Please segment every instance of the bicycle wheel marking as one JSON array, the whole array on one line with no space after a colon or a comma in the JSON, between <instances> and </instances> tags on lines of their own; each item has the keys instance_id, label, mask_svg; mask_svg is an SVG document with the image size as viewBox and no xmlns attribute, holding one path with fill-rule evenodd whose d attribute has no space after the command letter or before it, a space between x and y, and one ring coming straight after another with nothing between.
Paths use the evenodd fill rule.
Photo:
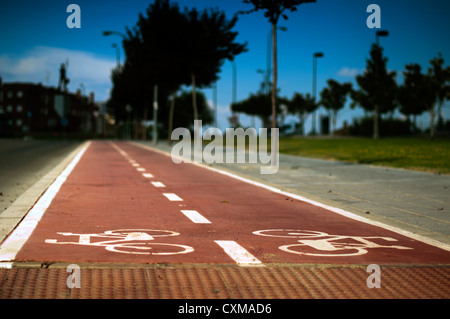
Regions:
<instances>
[{"instance_id":1,"label":"bicycle wheel marking","mask_svg":"<svg viewBox=\"0 0 450 319\"><path fill-rule=\"evenodd\" d=\"M79 241L59 241L56 239L46 239L45 243L50 244L92 246L97 247L103 247L108 251L118 253L145 255L165 255L186 254L194 251L194 248L185 245L164 243L154 242L155 238L177 236L181 234L173 231L165 230L133 229L124 229L120 230L109 230L102 233L81 234L66 232L57 232L58 235L67 236L77 236Z\"/></svg>"},{"instance_id":2,"label":"bicycle wheel marking","mask_svg":"<svg viewBox=\"0 0 450 319\"><path fill-rule=\"evenodd\" d=\"M281 229L274 229L270 230L266 230L254 231L253 234L261 236L296 239L298 243L294 244L283 245L278 248L281 250L290 253L309 256L330 257L358 256L368 253L368 249L377 248L385 248L405 250L414 248L396 245L386 245L387 242L396 242L396 239L389 237L364 236L331 235L324 232L305 230Z\"/></svg>"}]
</instances>

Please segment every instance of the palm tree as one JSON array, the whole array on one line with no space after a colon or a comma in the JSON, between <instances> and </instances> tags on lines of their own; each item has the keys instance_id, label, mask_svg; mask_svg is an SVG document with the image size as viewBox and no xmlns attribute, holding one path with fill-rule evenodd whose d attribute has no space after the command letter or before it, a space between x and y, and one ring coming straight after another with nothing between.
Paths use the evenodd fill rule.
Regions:
<instances>
[{"instance_id":1,"label":"palm tree","mask_svg":"<svg viewBox=\"0 0 450 319\"><path fill-rule=\"evenodd\" d=\"M277 24L280 17L282 17L286 20L288 19L287 15L283 13L287 10L291 12L297 11L297 6L304 3L309 3L316 2L316 0L243 0L244 3L253 4L254 8L250 11L240 12L246 14L261 10L264 10L264 16L268 18L272 26L272 41L273 71L272 94L271 102L272 106L272 127L277 128L276 117L276 109L277 79L278 75L277 60Z\"/></svg>"}]
</instances>

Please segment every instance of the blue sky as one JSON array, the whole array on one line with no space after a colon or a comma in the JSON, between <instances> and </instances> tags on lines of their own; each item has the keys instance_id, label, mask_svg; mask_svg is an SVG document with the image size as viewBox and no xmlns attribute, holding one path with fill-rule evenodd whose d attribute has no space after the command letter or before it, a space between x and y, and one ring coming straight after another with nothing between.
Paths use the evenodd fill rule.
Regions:
<instances>
[{"instance_id":1,"label":"blue sky","mask_svg":"<svg viewBox=\"0 0 450 319\"><path fill-rule=\"evenodd\" d=\"M280 94L289 98L296 92L307 93L312 91L312 54L321 51L326 55L318 61L318 93L326 84L326 80L332 78L341 82L348 81L355 84L355 76L364 70L370 47L375 40L376 29L369 29L365 22L369 15L366 11L367 6L373 2L381 7L381 28L389 31L389 36L380 39L388 60L388 69L397 71L399 84L403 81L401 73L407 63L419 63L423 68L427 68L431 59L441 52L448 66L450 59L450 25L448 19L450 2L443 0L420 1L416 0L318 0L314 3L301 5L298 11L288 14L289 20L280 20L279 25L287 27L287 31L278 33L279 82ZM119 36L103 37L102 30L124 31L126 26L131 27L136 24L139 12L143 12L152 1L132 0L97 1L93 0L51 0L32 1L0 1L0 75L6 81L41 82L46 85L57 86L59 65L69 58L68 76L71 80L69 90L73 92L82 87L88 92L93 91L99 101L107 100L112 86L109 75L116 62L116 52L112 45L121 43ZM252 92L256 92L263 78L256 70L266 68L267 42L270 26L263 12L240 16L235 29L239 34L237 41L248 42L249 51L237 57L237 100L245 99ZM229 107L232 97L232 63L225 61L217 84L218 126L223 129L228 126ZM217 7L225 12L230 18L235 12L252 8L238 0L220 1L181 0L175 1L181 6L204 8ZM81 29L69 29L66 25L67 14L66 9L73 2L81 7ZM351 122L352 118L363 115L361 109L351 110L348 106L339 114L338 127L345 121ZM240 116L243 125L252 125L251 118ZM419 125L428 126L428 119L426 115L419 119ZM203 90L209 101L213 99L212 89ZM450 108L447 103L445 117L450 119ZM296 121L296 117L288 117L286 121ZM310 117L306 125L309 131L311 124ZM122 63L125 55L121 49ZM326 114L322 109L317 114ZM255 125L260 125L257 119Z\"/></svg>"}]
</instances>

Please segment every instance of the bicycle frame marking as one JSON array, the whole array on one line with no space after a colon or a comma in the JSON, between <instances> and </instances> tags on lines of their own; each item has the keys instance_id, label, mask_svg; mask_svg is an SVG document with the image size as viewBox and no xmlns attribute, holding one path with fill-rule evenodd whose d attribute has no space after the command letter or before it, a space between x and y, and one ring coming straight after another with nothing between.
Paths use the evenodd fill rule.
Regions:
<instances>
[{"instance_id":1,"label":"bicycle frame marking","mask_svg":"<svg viewBox=\"0 0 450 319\"><path fill-rule=\"evenodd\" d=\"M297 239L298 244L292 244L280 246L279 249L286 252L302 255L330 257L355 256L362 255L368 253L368 249L377 248L404 249L414 249L409 247L394 245L386 245L378 243L374 240L386 242L396 242L397 240L390 237L368 236L331 235L323 232L306 230L273 229L271 230L266 230L254 231L253 234L262 236ZM301 251L302 249L308 252ZM313 250L311 253L311 247Z\"/></svg>"},{"instance_id":2,"label":"bicycle frame marking","mask_svg":"<svg viewBox=\"0 0 450 319\"><path fill-rule=\"evenodd\" d=\"M45 243L50 244L91 246L98 247L105 247L106 250L117 253L155 255L166 255L185 254L195 251L192 247L178 244L158 243L154 242L156 237L168 237L181 235L175 231L163 230L135 229L123 229L121 230L111 230L101 233L81 234L66 232L57 232L58 235L67 236L78 236L78 241L64 242L53 239L46 239ZM154 252L155 248L163 251Z\"/></svg>"}]
</instances>

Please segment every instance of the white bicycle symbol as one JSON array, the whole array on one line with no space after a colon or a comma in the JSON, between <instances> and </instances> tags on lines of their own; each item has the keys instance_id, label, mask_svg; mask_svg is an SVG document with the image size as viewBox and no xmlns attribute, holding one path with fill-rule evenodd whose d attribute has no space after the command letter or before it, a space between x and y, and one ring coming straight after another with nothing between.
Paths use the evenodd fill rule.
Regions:
<instances>
[{"instance_id":1,"label":"white bicycle symbol","mask_svg":"<svg viewBox=\"0 0 450 319\"><path fill-rule=\"evenodd\" d=\"M377 248L408 249L413 248L393 245L383 245L374 241L382 241L393 242L398 240L388 237L368 237L337 235L330 235L324 232L305 230L279 229L273 229L271 230L262 230L253 232L255 235L296 239L300 243L280 246L279 249L286 252L302 255L330 257L351 256L356 256L365 254L369 251L366 249Z\"/></svg>"},{"instance_id":2,"label":"white bicycle symbol","mask_svg":"<svg viewBox=\"0 0 450 319\"><path fill-rule=\"evenodd\" d=\"M58 232L57 234L65 236L79 236L78 242L59 242L55 239L46 239L44 243L53 244L66 244L88 246L103 246L107 250L112 252L132 254L163 255L184 254L195 251L192 247L184 245L175 244L159 243L152 242L157 237L161 237L176 236L181 234L176 232L167 230L129 229L123 229L121 230L110 230L103 233L83 234L78 234L67 232Z\"/></svg>"}]
</instances>

